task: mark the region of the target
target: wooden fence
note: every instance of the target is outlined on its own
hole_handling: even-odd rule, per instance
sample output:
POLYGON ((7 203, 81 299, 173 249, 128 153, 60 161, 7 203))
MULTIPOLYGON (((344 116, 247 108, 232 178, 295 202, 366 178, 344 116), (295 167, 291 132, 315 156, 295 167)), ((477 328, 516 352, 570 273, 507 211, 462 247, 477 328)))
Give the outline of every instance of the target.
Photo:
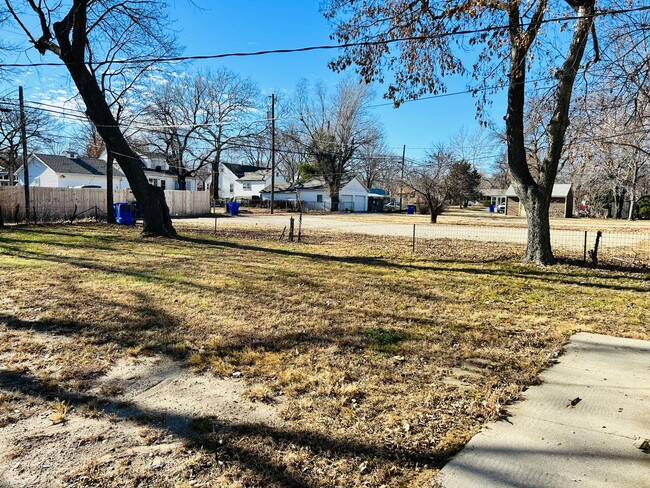
MULTIPOLYGON (((64 188, 30 187, 30 220, 43 222, 69 219, 75 213, 85 215, 94 216, 96 212, 100 215, 106 215, 106 190, 93 188, 64 188)), ((173 190, 165 190, 165 197, 170 210, 170 214, 174 217, 189 217, 202 215, 210 213, 210 192, 196 192, 173 190)), ((0 187, 0 205, 3 218, 5 222, 21 221, 25 218, 24 197, 24 188, 20 186, 8 187, 0 187)), ((114 202, 135 202, 132 190, 113 190, 113 196, 114 202)))

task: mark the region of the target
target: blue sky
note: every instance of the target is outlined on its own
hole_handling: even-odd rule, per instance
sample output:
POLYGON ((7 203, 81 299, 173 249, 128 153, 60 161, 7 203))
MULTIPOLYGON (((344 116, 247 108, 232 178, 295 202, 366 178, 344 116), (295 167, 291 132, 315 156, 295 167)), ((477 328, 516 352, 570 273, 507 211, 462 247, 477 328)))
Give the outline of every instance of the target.
MULTIPOLYGON (((196 7, 188 0, 172 0, 169 12, 185 55, 200 55, 331 44, 329 26, 320 13, 318 0, 195 0, 196 7)), ((449 139, 462 127, 471 132, 477 129, 474 100, 469 94, 430 99, 403 104, 398 110, 381 98, 383 86, 375 86, 378 107, 373 108, 385 128, 388 146, 397 153, 401 153, 402 145, 407 145, 407 157, 419 159, 431 144, 449 139)), ((336 55, 336 51, 327 50, 290 54, 273 54, 259 57, 233 58, 196 62, 187 65, 188 70, 224 66, 255 80, 265 94, 291 92, 300 79, 321 80, 333 87, 342 76, 352 75, 352 72, 342 75, 334 73, 327 68, 327 63, 336 55)), ((72 90, 63 68, 39 68, 18 77, 15 82, 24 84, 27 99, 45 100, 62 106, 72 90)), ((504 94, 499 94, 490 110, 492 120, 502 120, 504 94)), ((456 80, 448 85, 449 93, 466 89, 467 82, 456 80)), ((38 62, 39 56, 32 49, 29 59, 38 62)), ((3 29, 3 37, 13 35, 10 31, 3 29)), ((21 54, 20 61, 28 60, 21 54)), ((46 60, 55 60, 50 54, 46 60)))

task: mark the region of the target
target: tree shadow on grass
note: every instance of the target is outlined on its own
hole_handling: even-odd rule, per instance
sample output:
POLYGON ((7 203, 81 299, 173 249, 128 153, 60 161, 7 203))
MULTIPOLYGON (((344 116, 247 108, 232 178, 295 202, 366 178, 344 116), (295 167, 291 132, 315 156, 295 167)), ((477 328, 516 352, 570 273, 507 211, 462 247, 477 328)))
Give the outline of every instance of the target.
MULTIPOLYGON (((287 249, 281 249, 202 238, 182 236, 177 239, 164 239, 167 248, 185 243, 221 249, 234 249, 244 251, 273 254, 281 256, 302 258, 336 264, 358 265, 399 270, 411 270, 431 272, 459 273, 473 275, 534 280, 540 282, 576 285, 589 288, 626 291, 650 292, 650 288, 647 284, 647 274, 631 274, 620 268, 613 268, 610 270, 620 272, 615 276, 598 274, 597 278, 610 280, 608 283, 590 281, 590 276, 580 273, 520 266, 516 269, 493 266, 494 262, 487 263, 463 260, 436 260, 426 264, 404 263, 379 257, 365 256, 340 256, 287 249), (625 285, 617 281, 621 279, 640 282, 640 285, 625 285), (448 262, 450 267, 440 266, 448 262), (476 266, 458 266, 463 265, 472 264, 476 266), (480 265, 491 264, 487 267, 480 265)), ((160 279, 158 275, 152 273, 136 272, 100 264, 97 260, 77 257, 67 257, 24 250, 20 246, 21 239, 4 239, 0 241, 6 243, 3 247, 18 257, 30 258, 58 262, 99 270, 105 272, 160 279)), ((177 284, 192 286, 197 286, 188 280, 180 280, 177 284)), ((113 239, 116 243, 124 242, 116 235, 113 239)), ((113 250, 101 245, 100 249, 113 250)), ((76 237, 82 234, 71 234, 76 237)))
POLYGON ((256 424, 224 422, 217 419, 211 421, 215 432, 205 435, 197 434, 190 428, 192 417, 157 409, 148 409, 131 404, 126 405, 98 395, 74 392, 24 372, 0 369, 0 390, 17 392, 47 401, 64 400, 69 406, 78 407, 89 404, 100 405, 105 412, 113 415, 122 420, 132 420, 173 434, 197 450, 202 449, 222 459, 227 459, 255 472, 264 483, 272 483, 285 487, 303 487, 316 486, 315 482, 300 473, 291 470, 255 449, 243 446, 241 441, 244 437, 247 445, 266 444, 275 449, 306 448, 314 455, 320 455, 330 458, 361 458, 375 462, 392 462, 401 464, 406 468, 412 468, 417 464, 441 467, 452 452, 435 453, 397 448, 385 448, 348 439, 338 439, 309 430, 283 428, 256 424))
MULTIPOLYGON (((588 276, 577 274, 521 267, 517 270, 479 267, 482 262, 473 262, 477 267, 457 267, 458 261, 452 260, 447 261, 452 267, 442 267, 437 265, 440 261, 433 261, 429 264, 402 263, 378 257, 364 256, 340 256, 285 249, 277 249, 202 238, 182 237, 178 241, 218 248, 227 248, 254 252, 267 253, 290 257, 295 257, 341 264, 361 265, 403 270, 414 270, 432 272, 459 273, 474 275, 495 276, 510 278, 524 278, 549 283, 569 284, 597 288, 628 291, 650 292, 650 287, 604 283, 587 282, 588 276)), ((645 283, 646 278, 626 275, 624 279, 637 280, 645 283)), ((607 275, 608 279, 616 279, 607 275)), ((468 263, 460 261, 463 265, 468 263)))

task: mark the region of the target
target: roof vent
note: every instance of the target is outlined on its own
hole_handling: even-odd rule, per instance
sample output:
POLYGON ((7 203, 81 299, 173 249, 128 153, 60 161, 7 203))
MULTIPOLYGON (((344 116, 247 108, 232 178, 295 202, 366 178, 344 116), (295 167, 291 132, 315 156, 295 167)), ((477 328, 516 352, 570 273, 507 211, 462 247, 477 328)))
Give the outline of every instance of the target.
POLYGON ((78 153, 70 149, 65 151, 65 156, 72 159, 80 157, 78 153))

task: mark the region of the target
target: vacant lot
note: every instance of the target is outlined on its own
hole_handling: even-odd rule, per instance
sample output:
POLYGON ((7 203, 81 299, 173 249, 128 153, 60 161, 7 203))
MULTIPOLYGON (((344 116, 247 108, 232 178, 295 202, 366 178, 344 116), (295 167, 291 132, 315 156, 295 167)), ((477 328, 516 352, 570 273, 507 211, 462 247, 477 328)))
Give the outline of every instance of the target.
POLYGON ((516 263, 517 252, 499 247, 500 262, 482 262, 476 250, 449 242, 437 248, 435 256, 410 256, 402 241, 373 237, 308 234, 304 244, 277 242, 277 232, 222 231, 216 236, 195 233, 180 240, 140 239, 136 230, 105 226, 70 225, 17 228, 0 232, 1 303, 0 322, 0 468, 0 483, 51 486, 54 479, 70 486, 431 486, 439 467, 471 437, 484 422, 499 415, 556 355, 571 332, 586 331, 648 339, 648 274, 584 269, 563 265, 544 270, 516 263))

